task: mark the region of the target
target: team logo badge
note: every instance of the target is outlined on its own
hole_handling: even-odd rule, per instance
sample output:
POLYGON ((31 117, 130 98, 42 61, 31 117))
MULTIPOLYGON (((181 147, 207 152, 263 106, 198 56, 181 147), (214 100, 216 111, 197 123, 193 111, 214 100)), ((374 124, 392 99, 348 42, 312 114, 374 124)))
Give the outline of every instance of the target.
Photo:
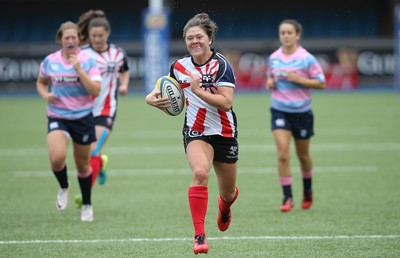
POLYGON ((114 73, 116 66, 115 62, 109 62, 107 68, 107 72, 110 73, 114 73))
POLYGON ((237 156, 238 154, 238 147, 236 146, 231 146, 229 150, 229 154, 234 155, 232 156, 237 156))
POLYGON ((113 119, 109 117, 106 119, 106 122, 109 127, 110 126, 113 124, 113 119))
POLYGON ((275 122, 276 126, 281 127, 285 126, 285 120, 283 119, 276 119, 275 122))
POLYGON ((191 137, 198 137, 204 135, 202 133, 195 131, 191 130, 188 132, 188 136, 191 137))
POLYGON ((211 74, 203 74, 202 77, 202 86, 205 87, 209 87, 213 86, 213 78, 211 74))
POLYGON ((89 135, 83 135, 82 140, 83 142, 87 142, 89 138, 89 135))
POLYGON ((54 129, 59 127, 59 126, 58 122, 51 122, 49 125, 49 129, 54 129))

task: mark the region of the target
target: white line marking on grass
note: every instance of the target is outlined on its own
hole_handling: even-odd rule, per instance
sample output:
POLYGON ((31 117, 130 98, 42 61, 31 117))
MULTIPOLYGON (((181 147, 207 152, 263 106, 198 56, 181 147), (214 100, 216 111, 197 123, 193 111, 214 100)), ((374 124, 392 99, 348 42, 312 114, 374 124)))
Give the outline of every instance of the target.
MULTIPOLYGON (((161 135, 160 130, 137 130, 133 133, 128 130, 118 131, 118 134, 113 135, 113 138, 126 140, 127 139, 141 139, 146 138, 153 139, 157 138, 161 139, 170 138, 181 138, 181 127, 177 130, 170 130, 172 129, 163 130, 161 135)), ((318 135, 339 136, 343 135, 344 136, 353 135, 357 136, 364 135, 364 136, 379 135, 380 131, 377 127, 350 127, 352 128, 344 127, 335 127, 331 128, 317 128, 318 135)), ((270 136, 270 131, 269 127, 267 128, 254 129, 250 128, 242 128, 239 132, 241 136, 245 137, 249 137, 256 138, 262 136, 270 136)))
MULTIPOLYGON (((342 152, 367 151, 376 152, 387 152, 400 151, 400 143, 397 142, 393 143, 314 143, 312 146, 311 151, 322 152, 320 151, 329 152, 337 151, 342 152)), ((130 157, 135 154, 140 155, 153 155, 161 153, 164 155, 180 155, 184 154, 184 150, 182 144, 147 146, 139 145, 135 146, 133 142, 131 146, 117 147, 107 147, 106 152, 110 155, 129 155, 130 157)), ((0 157, 23 157, 27 156, 29 157, 38 156, 47 157, 47 148, 0 148, 0 157)), ((240 145, 240 151, 244 153, 267 153, 276 152, 276 148, 274 144, 244 144, 240 145)), ((290 148, 294 148, 293 144, 290 148)))
MULTIPOLYGON (((228 240, 289 240, 306 240, 313 239, 317 240, 332 239, 379 239, 396 238, 400 238, 400 235, 361 235, 347 236, 344 235, 340 236, 252 236, 230 237, 209 237, 206 239, 215 241, 228 240)), ((77 240, 79 239, 71 240, 20 240, 0 241, 0 244, 32 244, 65 243, 92 243, 129 242, 158 242, 181 241, 192 241, 194 238, 130 238, 126 239, 111 239, 77 240)))
MULTIPOLYGON (((171 175, 188 175, 191 173, 189 168, 180 168, 158 169, 139 168, 137 169, 112 169, 108 170, 108 175, 113 177, 116 176, 148 176, 171 175)), ((324 167, 315 167, 313 170, 317 173, 349 173, 353 172, 358 173, 374 172, 378 172, 378 166, 328 166, 324 167)), ((238 174, 277 174, 277 167, 260 167, 254 168, 246 167, 242 167, 238 166, 238 174)), ((54 176, 50 170, 27 170, 25 171, 14 171, 13 174, 19 177, 41 177, 54 176)), ((300 170, 300 167, 293 167, 293 170, 300 170)))

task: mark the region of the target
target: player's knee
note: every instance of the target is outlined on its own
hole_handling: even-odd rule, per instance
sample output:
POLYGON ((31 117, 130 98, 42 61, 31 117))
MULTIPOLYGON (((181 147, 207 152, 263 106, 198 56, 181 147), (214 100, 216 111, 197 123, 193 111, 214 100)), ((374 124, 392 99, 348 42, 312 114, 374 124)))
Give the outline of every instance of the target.
POLYGON ((300 155, 298 156, 299 162, 303 165, 308 165, 311 161, 311 157, 308 155, 300 155))
POLYGON ((279 153, 278 155, 278 159, 279 163, 283 163, 284 164, 289 163, 290 159, 290 155, 287 153, 281 152, 283 153, 279 153))
POLYGON ((208 177, 209 173, 207 170, 200 168, 198 169, 193 169, 192 173, 193 177, 193 181, 200 185, 206 185, 208 181, 208 177))
POLYGON ((59 171, 63 169, 65 165, 65 157, 57 155, 51 155, 49 159, 50 159, 50 162, 52 170, 57 171, 59 171))

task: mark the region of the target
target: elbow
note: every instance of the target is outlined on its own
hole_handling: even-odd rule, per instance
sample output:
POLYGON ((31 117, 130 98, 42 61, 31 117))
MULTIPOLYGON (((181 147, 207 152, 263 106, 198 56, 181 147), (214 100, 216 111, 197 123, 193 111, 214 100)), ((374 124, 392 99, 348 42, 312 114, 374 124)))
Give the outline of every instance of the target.
POLYGON ((318 90, 322 90, 325 89, 326 85, 326 82, 321 81, 317 81, 317 83, 315 83, 310 87, 318 90))
POLYGON ((233 103, 233 99, 228 98, 226 99, 224 100, 226 101, 221 102, 220 110, 221 109, 226 112, 229 112, 232 108, 233 103))
POLYGON ((101 83, 96 83, 95 87, 93 87, 92 94, 95 98, 96 97, 100 95, 101 87, 101 83))
POLYGON ((150 97, 151 99, 150 95, 147 95, 145 98, 145 102, 149 105, 151 105, 150 97))
POLYGON ((231 110, 232 106, 227 107, 229 108, 223 109, 225 112, 229 112, 231 110))
POLYGON ((96 88, 96 89, 91 92, 91 95, 94 97, 98 97, 100 94, 100 90, 96 88))
POLYGON ((100 86, 99 88, 96 88, 96 93, 95 91, 96 97, 100 95, 101 90, 100 86))
POLYGON ((221 108, 221 109, 226 112, 229 112, 231 110, 232 106, 232 104, 230 103, 226 105, 223 105, 221 108))

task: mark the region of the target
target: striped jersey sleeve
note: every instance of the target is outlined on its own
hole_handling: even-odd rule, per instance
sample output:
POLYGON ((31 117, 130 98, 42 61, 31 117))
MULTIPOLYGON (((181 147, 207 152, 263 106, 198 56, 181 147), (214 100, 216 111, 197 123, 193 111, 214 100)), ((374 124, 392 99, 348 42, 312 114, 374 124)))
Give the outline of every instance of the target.
MULTIPOLYGON (((49 90, 55 95, 55 102, 48 104, 47 115, 50 117, 74 120, 81 118, 87 115, 92 111, 93 105, 93 96, 90 95, 84 86, 80 81, 79 77, 72 65, 63 60, 61 53, 61 50, 49 55, 41 62, 40 69, 40 76, 50 79, 50 85, 49 90)), ((91 56, 80 51, 77 56, 81 66, 89 76, 93 80, 101 81, 101 77, 100 72, 94 60, 91 56)))
POLYGON ((293 72, 298 76, 305 78, 310 78, 320 80, 321 82, 325 82, 325 76, 320 65, 315 57, 302 47, 299 47, 292 55, 285 55, 282 50, 282 48, 280 48, 271 54, 268 61, 267 76, 269 77, 273 77, 275 81, 275 88, 271 95, 271 106, 272 108, 286 112, 305 112, 311 109, 311 90, 300 84, 289 81, 287 78, 288 72, 293 72))

